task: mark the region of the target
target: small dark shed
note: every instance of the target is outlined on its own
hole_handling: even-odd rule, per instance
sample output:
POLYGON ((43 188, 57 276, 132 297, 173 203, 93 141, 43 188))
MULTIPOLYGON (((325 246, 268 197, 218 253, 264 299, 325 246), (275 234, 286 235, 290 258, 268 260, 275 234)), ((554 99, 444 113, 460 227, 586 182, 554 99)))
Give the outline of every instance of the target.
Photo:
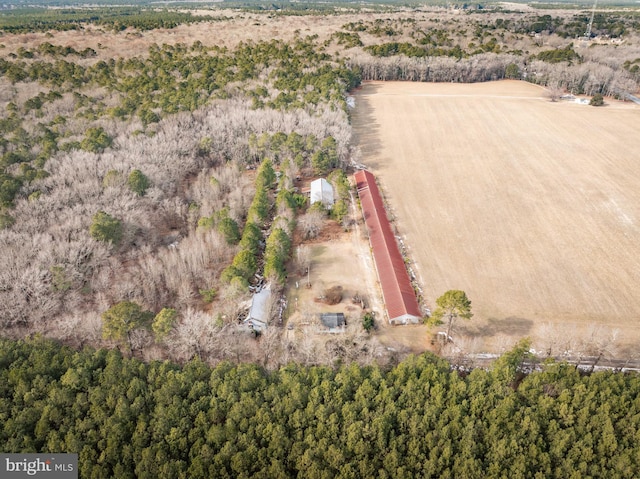
POLYGON ((336 329, 345 326, 346 322, 345 317, 343 313, 320 313, 320 320, 324 326, 330 329, 336 329))

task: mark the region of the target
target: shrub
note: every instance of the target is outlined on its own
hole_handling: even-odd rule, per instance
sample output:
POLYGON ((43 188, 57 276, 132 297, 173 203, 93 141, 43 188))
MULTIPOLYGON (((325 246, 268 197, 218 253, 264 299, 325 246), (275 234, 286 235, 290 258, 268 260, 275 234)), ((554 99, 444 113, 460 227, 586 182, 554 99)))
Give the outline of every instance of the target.
POLYGON ((103 211, 100 211, 92 217, 92 223, 89 231, 91 236, 95 239, 99 241, 112 243, 114 245, 118 245, 123 236, 123 227, 122 222, 103 211))
POLYGON ((505 73, 505 78, 513 79, 517 79, 520 78, 520 71, 518 65, 514 63, 511 63, 506 66, 505 73))
POLYGON ((240 276, 248 280, 252 278, 256 272, 257 268, 257 263, 256 259, 254 255, 251 251, 247 250, 242 250, 238 252, 234 258, 232 265, 237 271, 237 276, 240 276))
POLYGON ((592 106, 603 106, 604 104, 604 98, 602 94, 598 93, 596 93, 591 99, 589 104, 592 106))
POLYGON ((154 112, 151 110, 147 109, 144 109, 140 110, 139 115, 140 119, 144 126, 147 126, 152 123, 156 123, 160 121, 160 117, 154 112))
POLYGON ((64 267, 59 265, 55 265, 50 268, 51 278, 51 285, 54 291, 61 292, 68 291, 72 287, 72 283, 69 279, 66 272, 64 267))
POLYGON ((124 184, 124 179, 123 175, 120 171, 116 170, 109 170, 105 175, 102 183, 104 188, 111 187, 116 187, 120 185, 124 184))
POLYGON ((275 186, 276 176, 272 163, 268 158, 263 161, 258 169, 255 183, 257 190, 264 189, 271 189, 275 186))
POLYGON ((267 240, 264 258, 264 273, 266 277, 272 278, 282 284, 286 277, 285 265, 290 253, 291 245, 291 240, 282 228, 275 228, 267 240))
POLYGON ((106 148, 110 147, 113 141, 113 139, 106 133, 102 127, 93 128, 89 128, 85 134, 85 137, 80 144, 80 147, 84 150, 96 153, 100 153, 106 148))
POLYGON ((232 245, 238 244, 240 238, 240 234, 238 225, 236 221, 229 217, 223 217, 219 222, 217 226, 218 231, 225 237, 227 244, 232 245))
POLYGON ((15 223, 15 219, 11 216, 8 214, 4 213, 0 213, 0 230, 5 229, 10 227, 15 223))
POLYGON ((265 221, 268 216, 269 211, 270 207, 269 200, 267 192, 264 188, 258 188, 248 212, 248 218, 250 222, 261 223, 265 221))
POLYGON ((209 303, 213 302, 217 294, 217 290, 214 288, 210 288, 212 289, 205 289, 199 290, 200 295, 205 303, 209 303))
POLYGON ((262 232, 258 226, 252 222, 248 222, 245 226, 240 243, 240 248, 248 250, 255 254, 257 253, 260 248, 260 245, 264 238, 262 232))
POLYGON ((161 341, 167 336, 173 327, 178 316, 178 312, 174 309, 168 308, 163 308, 155 317, 152 324, 152 329, 155 335, 157 341, 161 341))
POLYGON ((129 340, 129 334, 132 330, 146 325, 154 316, 152 312, 143 310, 137 303, 128 301, 123 301, 114 305, 102 314, 103 326, 102 335, 104 339, 112 339, 118 341, 129 340))
POLYGON ((335 187, 337 194, 340 199, 347 200, 350 196, 350 185, 346 175, 343 170, 335 170, 329 175, 329 179, 335 187))
POLYGON ((241 274, 239 270, 235 266, 231 265, 230 265, 224 269, 221 274, 221 280, 227 283, 231 283, 234 279, 239 278, 241 278, 241 274))
POLYGON ((362 321, 362 325, 365 330, 365 331, 369 332, 374 329, 375 325, 375 323, 374 318, 372 314, 368 312, 363 317, 362 321))
POLYGON ((331 215, 336 221, 341 222, 348 213, 348 207, 344 200, 340 200, 335 203, 331 209, 331 215))
POLYGON ((202 217, 199 219, 197 224, 199 229, 200 228, 206 230, 213 228, 215 225, 215 219, 212 215, 211 217, 202 217))
POLYGON ((11 175, 0 173, 0 206, 10 206, 18 192, 22 184, 20 180, 11 176, 11 175))
POLYGON ((130 174, 127 180, 127 184, 130 189, 134 192, 140 196, 143 196, 146 192, 150 185, 149 179, 138 169, 134 169, 130 174))

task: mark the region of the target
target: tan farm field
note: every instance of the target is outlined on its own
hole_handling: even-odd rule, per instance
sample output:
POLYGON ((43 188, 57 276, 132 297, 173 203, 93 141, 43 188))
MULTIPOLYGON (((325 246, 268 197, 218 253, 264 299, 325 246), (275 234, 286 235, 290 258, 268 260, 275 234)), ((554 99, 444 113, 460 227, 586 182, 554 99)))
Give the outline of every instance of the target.
POLYGON ((554 355, 566 350, 587 349, 588 344, 613 340, 611 355, 629 355, 640 346, 640 118, 640 107, 610 101, 601 109, 571 102, 550 102, 542 88, 525 82, 504 81, 480 84, 366 83, 356 94, 356 107, 352 113, 356 143, 362 148, 362 162, 377 175, 400 233, 405 237, 421 280, 428 306, 435 308, 435 299, 448 289, 465 289, 473 304, 474 320, 458 326, 456 336, 472 340, 474 350, 501 350, 519 337, 530 336, 537 348, 551 349, 554 355))

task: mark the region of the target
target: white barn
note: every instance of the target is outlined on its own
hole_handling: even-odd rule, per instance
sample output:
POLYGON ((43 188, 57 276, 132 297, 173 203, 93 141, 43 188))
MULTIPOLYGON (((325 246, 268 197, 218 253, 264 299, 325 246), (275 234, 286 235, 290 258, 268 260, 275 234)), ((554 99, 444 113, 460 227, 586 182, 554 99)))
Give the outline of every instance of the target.
POLYGON ((313 204, 317 202, 321 202, 325 207, 329 207, 333 206, 334 202, 334 194, 332 185, 324 178, 320 178, 311 182, 310 197, 310 203, 313 204))

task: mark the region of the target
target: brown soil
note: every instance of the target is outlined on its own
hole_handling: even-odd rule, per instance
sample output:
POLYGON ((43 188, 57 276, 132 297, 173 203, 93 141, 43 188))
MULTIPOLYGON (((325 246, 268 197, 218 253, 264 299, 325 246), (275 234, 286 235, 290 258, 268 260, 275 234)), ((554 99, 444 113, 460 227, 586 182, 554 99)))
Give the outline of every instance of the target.
POLYGON ((550 102, 539 87, 524 82, 506 81, 480 84, 370 83, 356 94, 357 107, 352 115, 356 138, 363 154, 361 159, 378 177, 400 231, 404 233, 422 280, 427 301, 433 307, 436 298, 448 289, 464 289, 473 302, 474 319, 458 328, 458 334, 478 337, 481 349, 498 350, 520 337, 531 336, 540 348, 567 335, 560 330, 567 327, 574 338, 607 335, 619 330, 618 347, 630 349, 640 343, 640 288, 636 287, 640 272, 640 176, 637 146, 633 140, 640 129, 640 109, 632 104, 609 101, 607 107, 597 108, 565 102, 550 102))
POLYGON ((344 230, 336 221, 326 221, 320 233, 314 238, 304 238, 303 234, 299 228, 294 231, 293 242, 294 245, 305 244, 320 244, 340 239, 344 236, 344 230))

